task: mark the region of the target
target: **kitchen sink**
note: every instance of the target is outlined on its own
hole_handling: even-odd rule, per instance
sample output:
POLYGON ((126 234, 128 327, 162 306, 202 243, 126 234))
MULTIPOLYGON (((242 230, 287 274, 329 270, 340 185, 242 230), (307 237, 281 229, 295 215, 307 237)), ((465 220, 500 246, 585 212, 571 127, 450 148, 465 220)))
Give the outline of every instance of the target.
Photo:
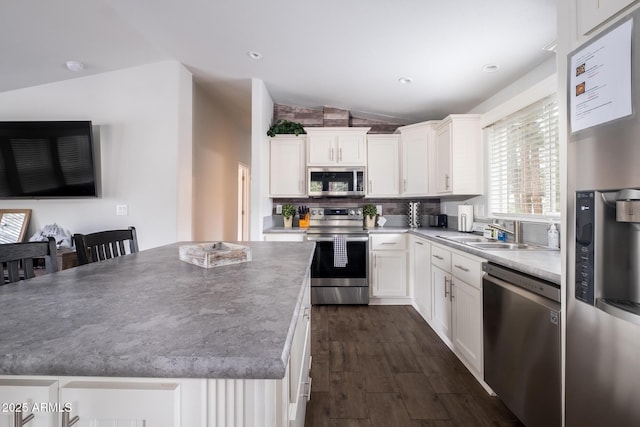
POLYGON ((456 242, 469 244, 470 243, 490 242, 494 242, 493 240, 480 236, 436 236, 444 239, 451 240, 456 242))
POLYGON ((516 243, 498 242, 492 241, 494 242, 483 242, 481 243, 477 242, 473 242, 467 243, 471 246, 481 249, 491 250, 502 249, 514 250, 531 249, 538 248, 537 246, 524 243, 516 243))
POLYGON ((478 249, 489 250, 554 250, 554 249, 534 244, 524 243, 519 243, 498 241, 480 236, 438 236, 438 237, 467 245, 478 249))

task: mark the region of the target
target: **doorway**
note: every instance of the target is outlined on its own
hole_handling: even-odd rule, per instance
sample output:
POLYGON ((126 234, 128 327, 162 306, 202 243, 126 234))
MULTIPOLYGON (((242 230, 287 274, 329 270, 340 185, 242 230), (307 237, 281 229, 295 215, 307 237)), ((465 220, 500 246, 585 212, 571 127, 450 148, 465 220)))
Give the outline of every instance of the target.
POLYGON ((237 241, 244 241, 249 240, 249 188, 250 178, 248 166, 240 162, 238 164, 238 203, 237 216, 238 214, 237 223, 237 241))

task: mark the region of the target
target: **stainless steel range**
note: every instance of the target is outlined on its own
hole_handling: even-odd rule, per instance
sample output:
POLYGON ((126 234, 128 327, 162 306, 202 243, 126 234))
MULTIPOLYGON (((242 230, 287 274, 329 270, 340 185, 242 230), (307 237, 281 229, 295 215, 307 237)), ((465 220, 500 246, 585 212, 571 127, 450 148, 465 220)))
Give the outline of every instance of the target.
POLYGON ((313 305, 326 304, 368 304, 369 300, 368 273, 368 231, 363 228, 363 216, 361 208, 354 207, 332 208, 311 208, 310 213, 310 219, 309 228, 306 235, 307 240, 317 242, 311 269, 311 301, 313 305))

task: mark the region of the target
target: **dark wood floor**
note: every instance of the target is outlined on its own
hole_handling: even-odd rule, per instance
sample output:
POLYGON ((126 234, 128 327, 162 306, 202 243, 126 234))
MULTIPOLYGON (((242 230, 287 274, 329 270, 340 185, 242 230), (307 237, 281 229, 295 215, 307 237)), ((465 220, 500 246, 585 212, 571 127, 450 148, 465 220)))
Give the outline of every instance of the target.
POLYGON ((498 398, 489 396, 469 372, 412 307, 408 306, 313 306, 312 311, 312 388, 311 399, 307 407, 305 427, 344 426, 354 427, 451 426, 521 426, 517 419, 498 398))

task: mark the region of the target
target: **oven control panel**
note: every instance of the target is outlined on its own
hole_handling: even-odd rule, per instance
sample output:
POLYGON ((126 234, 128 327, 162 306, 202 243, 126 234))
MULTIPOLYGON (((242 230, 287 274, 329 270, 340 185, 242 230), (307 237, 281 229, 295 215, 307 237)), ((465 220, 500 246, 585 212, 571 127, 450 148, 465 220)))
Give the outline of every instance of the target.
POLYGON ((320 207, 316 208, 310 208, 310 219, 315 220, 362 220, 363 218, 362 208, 355 207, 341 208, 325 208, 320 207))

